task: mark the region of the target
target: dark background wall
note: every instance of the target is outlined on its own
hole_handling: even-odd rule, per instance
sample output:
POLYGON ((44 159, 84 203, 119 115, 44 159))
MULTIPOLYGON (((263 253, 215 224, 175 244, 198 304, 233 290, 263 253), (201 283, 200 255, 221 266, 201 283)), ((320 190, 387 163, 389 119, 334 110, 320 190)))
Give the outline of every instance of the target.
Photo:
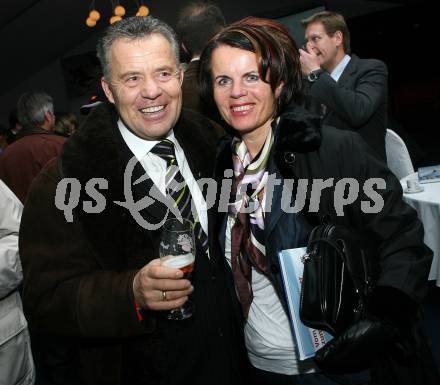
POLYGON ((434 138, 439 130, 438 114, 440 110, 440 72, 435 68, 436 64, 432 61, 433 53, 437 50, 438 32, 438 24, 437 15, 434 6, 422 3, 415 5, 395 8, 374 14, 349 19, 348 22, 352 37, 352 49, 359 57, 375 57, 381 59, 388 65, 389 73, 389 126, 400 133, 407 143, 415 166, 440 163, 440 147, 434 138))
MULTIPOLYGON (((352 0, 302 0, 293 2, 289 0, 258 1, 252 0, 233 1, 220 0, 216 1, 224 11, 227 21, 231 22, 248 15, 281 18, 319 6, 340 12, 346 17, 352 34, 352 49, 359 57, 375 57, 384 61, 389 67, 389 88, 390 126, 405 138, 416 167, 440 162, 440 153, 433 138, 439 126, 436 118, 440 103, 440 76, 432 58, 437 46, 438 27, 433 5, 425 1, 395 1, 391 3, 384 1, 352 0)), ((56 110, 79 112, 79 108, 95 92, 97 75, 94 66, 94 51, 99 34, 107 24, 104 20, 94 29, 87 28, 83 22, 87 15, 89 2, 73 2, 66 0, 6 0, 0 19, 0 40, 4 41, 2 52, 3 81, 0 90, 0 122, 6 123, 9 112, 22 92, 31 89, 43 89, 54 97, 56 110)), ((178 11, 189 1, 164 0, 149 4, 152 15, 164 19, 174 27, 178 11)), ((104 12, 103 19, 109 16, 109 2, 96 0, 97 7, 104 12)), ((127 14, 134 14, 134 2, 120 1, 127 6, 127 14)))

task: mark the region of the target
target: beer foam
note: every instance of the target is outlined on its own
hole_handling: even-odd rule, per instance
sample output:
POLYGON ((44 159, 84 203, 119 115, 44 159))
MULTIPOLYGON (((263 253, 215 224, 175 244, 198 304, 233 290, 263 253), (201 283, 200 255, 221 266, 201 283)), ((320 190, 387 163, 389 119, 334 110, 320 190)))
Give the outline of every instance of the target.
POLYGON ((166 267, 178 268, 182 268, 191 264, 195 262, 195 257, 193 253, 188 253, 186 254, 177 256, 169 257, 167 258, 169 259, 164 259, 161 264, 166 267))

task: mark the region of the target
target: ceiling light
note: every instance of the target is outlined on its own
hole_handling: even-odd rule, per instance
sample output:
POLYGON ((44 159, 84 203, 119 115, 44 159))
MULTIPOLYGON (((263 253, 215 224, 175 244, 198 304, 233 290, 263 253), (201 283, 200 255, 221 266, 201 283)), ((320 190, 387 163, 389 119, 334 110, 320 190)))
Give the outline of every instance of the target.
POLYGON ((115 15, 111 17, 109 21, 110 24, 113 24, 122 19, 122 17, 117 15, 115 15))
POLYGON ((91 10, 89 14, 89 18, 95 21, 98 21, 100 18, 100 14, 97 10, 93 9, 94 10, 91 10))
POLYGON ((117 5, 114 9, 114 15, 119 16, 121 17, 125 15, 125 8, 123 6, 119 5, 117 5))
MULTIPOLYGON (((122 20, 122 19, 126 14, 126 10, 124 6, 120 4, 120 0, 110 0, 113 12, 113 16, 109 19, 109 23, 113 24, 118 21, 122 20)), ((88 17, 84 23, 89 27, 94 27, 101 18, 101 14, 96 8, 95 4, 95 0, 91 0, 88 17)), ((148 6, 144 5, 142 0, 134 0, 136 3, 138 8, 136 16, 148 16, 150 12, 148 6)))

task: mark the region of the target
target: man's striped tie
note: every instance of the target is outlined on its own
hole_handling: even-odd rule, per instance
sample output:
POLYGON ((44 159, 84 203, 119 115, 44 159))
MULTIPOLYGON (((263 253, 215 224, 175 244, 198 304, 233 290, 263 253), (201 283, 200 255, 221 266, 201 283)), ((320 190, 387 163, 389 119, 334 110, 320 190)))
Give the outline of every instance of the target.
POLYGON ((192 198, 191 193, 178 167, 176 159, 174 145, 172 141, 166 139, 155 145, 151 150, 152 153, 164 159, 167 163, 167 168, 165 181, 166 183, 166 192, 173 200, 175 205, 179 210, 183 218, 190 220, 194 223, 194 233, 196 238, 199 242, 205 252, 208 253, 208 238, 200 224, 197 214, 193 215, 192 204, 192 198))

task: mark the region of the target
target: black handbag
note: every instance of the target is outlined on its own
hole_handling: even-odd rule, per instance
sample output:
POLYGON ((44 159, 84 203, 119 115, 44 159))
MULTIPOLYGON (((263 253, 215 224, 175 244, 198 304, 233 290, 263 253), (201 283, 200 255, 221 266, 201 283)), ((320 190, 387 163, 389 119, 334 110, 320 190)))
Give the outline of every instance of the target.
POLYGON ((356 321, 364 317, 367 299, 372 287, 370 261, 368 256, 371 252, 370 244, 356 232, 344 226, 329 224, 321 224, 313 229, 309 237, 307 252, 303 257, 304 267, 300 305, 300 319, 308 327, 326 331, 335 336, 343 331, 356 321))

